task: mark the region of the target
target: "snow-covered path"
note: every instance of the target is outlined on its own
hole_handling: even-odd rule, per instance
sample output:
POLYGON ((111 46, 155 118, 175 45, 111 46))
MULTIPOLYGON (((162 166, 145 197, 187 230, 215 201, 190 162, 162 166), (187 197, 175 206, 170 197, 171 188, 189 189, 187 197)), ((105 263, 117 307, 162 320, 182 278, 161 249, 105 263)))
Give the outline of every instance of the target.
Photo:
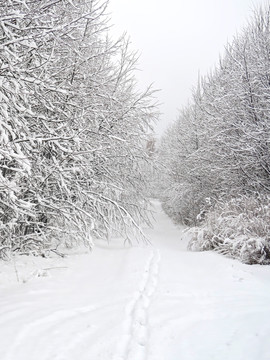
POLYGON ((1 264, 0 269, 0 348, 1 360, 202 360, 270 360, 270 267, 248 266, 210 252, 198 253, 186 251, 187 237, 183 229, 175 227, 161 210, 159 204, 155 202, 156 214, 155 228, 146 230, 153 246, 127 247, 116 241, 109 246, 100 243, 92 254, 78 254, 66 259, 57 259, 50 263, 46 260, 35 260, 41 276, 22 282, 25 272, 21 260, 16 264, 17 276, 21 282, 8 285, 3 281, 11 265, 1 264))

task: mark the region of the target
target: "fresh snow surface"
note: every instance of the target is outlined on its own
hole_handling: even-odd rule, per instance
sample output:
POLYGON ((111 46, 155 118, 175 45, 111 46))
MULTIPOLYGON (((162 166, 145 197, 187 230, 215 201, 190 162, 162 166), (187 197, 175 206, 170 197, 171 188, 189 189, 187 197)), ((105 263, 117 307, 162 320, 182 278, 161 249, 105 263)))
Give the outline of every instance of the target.
POLYGON ((174 226, 162 211, 158 202, 153 202, 156 214, 154 228, 145 230, 153 245, 128 247, 119 239, 110 244, 99 242, 93 252, 89 254, 82 251, 67 257, 47 259, 26 257, 17 258, 11 263, 0 262, 0 360, 180 360, 270 360, 270 266, 249 266, 211 252, 190 252, 186 250, 188 235, 183 228, 174 226))

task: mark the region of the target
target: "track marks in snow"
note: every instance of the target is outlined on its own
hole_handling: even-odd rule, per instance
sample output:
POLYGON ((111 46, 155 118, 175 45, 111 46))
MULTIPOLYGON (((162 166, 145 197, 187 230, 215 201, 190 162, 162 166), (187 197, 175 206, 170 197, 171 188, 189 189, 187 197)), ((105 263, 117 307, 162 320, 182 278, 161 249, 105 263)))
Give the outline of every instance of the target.
POLYGON ((145 360, 147 357, 147 346, 149 334, 148 319, 148 312, 152 297, 156 289, 158 281, 160 257, 160 253, 158 249, 154 249, 151 253, 144 270, 141 282, 140 282, 138 291, 135 292, 132 299, 126 308, 126 314, 123 325, 123 333, 121 341, 119 342, 117 352, 113 360, 145 360))

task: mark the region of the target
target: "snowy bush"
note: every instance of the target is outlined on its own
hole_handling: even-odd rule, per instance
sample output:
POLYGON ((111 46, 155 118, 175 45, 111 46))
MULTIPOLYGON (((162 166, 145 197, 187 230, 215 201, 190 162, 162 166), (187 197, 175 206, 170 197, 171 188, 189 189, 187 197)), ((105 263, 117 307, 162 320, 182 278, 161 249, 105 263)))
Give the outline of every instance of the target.
POLYGON ((221 201, 216 203, 214 207, 207 215, 202 227, 193 229, 194 234, 189 244, 189 249, 194 250, 215 250, 222 254, 237 258, 243 262, 249 264, 270 264, 270 195, 259 195, 255 196, 242 196, 237 198, 233 198, 226 202, 221 201))

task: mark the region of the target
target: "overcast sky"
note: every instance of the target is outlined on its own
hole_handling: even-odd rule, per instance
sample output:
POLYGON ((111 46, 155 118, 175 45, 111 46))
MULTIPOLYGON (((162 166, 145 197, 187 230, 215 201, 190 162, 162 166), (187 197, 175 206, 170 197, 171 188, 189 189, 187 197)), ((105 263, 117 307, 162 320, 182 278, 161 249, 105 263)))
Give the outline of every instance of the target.
POLYGON ((196 85, 199 73, 203 76, 216 64, 227 42, 232 40, 237 31, 241 30, 252 14, 253 8, 266 1, 260 0, 110 0, 110 9, 113 26, 113 32, 116 36, 126 31, 130 37, 132 44, 132 49, 138 50, 140 57, 138 66, 141 71, 137 75, 140 87, 144 88, 152 82, 155 88, 160 90, 157 95, 158 101, 162 103, 160 109, 162 113, 160 122, 156 128, 156 133, 161 134, 168 124, 177 118, 178 110, 183 107, 191 96, 192 88, 196 85))

